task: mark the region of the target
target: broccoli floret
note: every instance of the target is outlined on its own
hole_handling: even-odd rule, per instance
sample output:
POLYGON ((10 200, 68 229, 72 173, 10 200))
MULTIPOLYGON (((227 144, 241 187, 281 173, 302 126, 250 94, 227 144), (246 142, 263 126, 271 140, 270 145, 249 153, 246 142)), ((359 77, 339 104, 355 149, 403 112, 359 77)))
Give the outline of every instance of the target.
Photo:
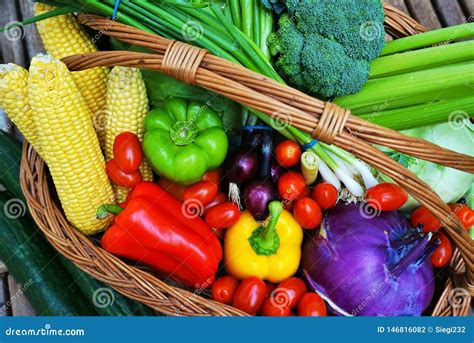
POLYGON ((383 27, 384 13, 380 0, 286 0, 288 13, 280 17, 278 31, 273 34, 269 40, 270 51, 276 58, 275 66, 289 83, 304 91, 328 97, 345 95, 355 93, 359 91, 368 78, 370 69, 370 62, 378 56, 383 48, 385 35, 383 27))

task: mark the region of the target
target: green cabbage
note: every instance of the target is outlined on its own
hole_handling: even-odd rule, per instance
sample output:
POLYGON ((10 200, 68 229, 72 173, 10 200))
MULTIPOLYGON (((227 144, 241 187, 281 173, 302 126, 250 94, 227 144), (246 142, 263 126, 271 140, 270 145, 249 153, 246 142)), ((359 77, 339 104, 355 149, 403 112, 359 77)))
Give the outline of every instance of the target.
MULTIPOLYGON (((438 195, 447 203, 454 203, 461 199, 471 188, 474 181, 474 175, 426 161, 393 151, 387 153, 394 159, 406 167, 435 190, 438 195)), ((429 141, 445 148, 472 156, 474 156, 474 125, 467 120, 463 122, 451 122, 408 130, 403 132, 408 135, 429 141)), ((420 204, 410 196, 408 202, 403 206, 402 210, 412 210, 420 204)))

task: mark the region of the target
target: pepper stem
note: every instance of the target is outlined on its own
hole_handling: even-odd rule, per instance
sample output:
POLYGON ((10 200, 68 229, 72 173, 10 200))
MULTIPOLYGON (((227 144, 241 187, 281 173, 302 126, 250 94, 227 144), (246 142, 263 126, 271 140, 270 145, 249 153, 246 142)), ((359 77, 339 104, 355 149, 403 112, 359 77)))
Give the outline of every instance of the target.
POLYGON ((433 233, 430 232, 421 239, 407 254, 407 255, 402 258, 396 263, 393 266, 389 267, 390 274, 394 277, 398 277, 411 265, 416 262, 420 260, 424 253, 426 248, 429 243, 433 233))
POLYGON ((103 219, 107 217, 110 214, 118 215, 119 214, 124 210, 123 208, 117 205, 111 204, 104 204, 99 207, 96 212, 96 218, 99 219, 103 219))
POLYGON ((283 208, 282 203, 278 201, 271 201, 268 206, 270 214, 268 223, 266 225, 262 225, 256 228, 252 233, 248 240, 252 248, 257 255, 265 255, 267 256, 275 254, 278 250, 280 245, 280 240, 276 228, 277 223, 283 208))

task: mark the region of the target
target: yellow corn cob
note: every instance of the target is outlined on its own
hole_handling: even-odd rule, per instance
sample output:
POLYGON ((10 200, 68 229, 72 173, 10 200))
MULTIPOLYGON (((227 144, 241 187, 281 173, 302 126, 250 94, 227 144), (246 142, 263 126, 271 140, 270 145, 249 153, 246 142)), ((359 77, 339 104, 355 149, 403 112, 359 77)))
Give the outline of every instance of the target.
MULTIPOLYGON (((73 14, 67 14, 54 17, 37 22, 36 24, 47 53, 58 59, 77 54, 89 53, 97 51, 93 41, 77 20, 73 14)), ((72 74, 77 85, 93 117, 93 122, 100 140, 102 139, 103 134, 101 124, 105 102, 107 75, 110 69, 103 66, 82 71, 73 72, 72 74)), ((35 15, 46 13, 56 8, 55 7, 39 3, 35 3, 35 15)))
MULTIPOLYGON (((148 102, 145 85, 139 69, 122 67, 117 66, 113 68, 109 75, 107 85, 108 89, 106 99, 106 107, 105 154, 107 161, 113 158, 113 145, 116 136, 122 132, 127 131, 135 133, 142 143, 144 132, 144 118, 148 112, 148 102)), ((150 181, 153 179, 153 173, 148 161, 144 160, 140 168, 143 180, 150 181)), ((117 188, 120 190, 115 192, 116 198, 119 203, 124 201, 127 194, 126 189, 122 188, 117 188)))
POLYGON ((65 213, 70 223, 85 234, 93 234, 105 229, 111 219, 101 220, 96 220, 96 210, 100 205, 113 202, 114 197, 111 186, 105 171, 105 162, 92 123, 89 111, 78 89, 70 72, 63 63, 49 55, 38 55, 32 59, 30 69, 28 82, 29 102, 33 114, 33 118, 42 149, 42 155, 49 167, 60 200, 65 213))
POLYGON ((0 108, 2 108, 10 119, 18 128, 24 136, 35 148, 37 152, 41 154, 41 148, 33 120, 30 106, 28 102, 28 71, 21 67, 11 63, 9 64, 0 65, 0 108))

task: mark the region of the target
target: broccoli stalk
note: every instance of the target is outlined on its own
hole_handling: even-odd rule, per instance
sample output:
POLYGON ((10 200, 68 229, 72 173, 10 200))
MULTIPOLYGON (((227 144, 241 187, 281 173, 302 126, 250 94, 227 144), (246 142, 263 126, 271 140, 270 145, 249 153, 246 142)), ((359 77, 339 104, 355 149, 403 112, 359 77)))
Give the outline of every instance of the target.
POLYGON ((269 37, 269 45, 271 54, 276 57, 275 66, 288 82, 301 90, 326 97, 341 96, 358 92, 368 79, 370 68, 370 64, 381 52, 385 43, 385 35, 383 26, 384 14, 381 2, 377 0, 327 0, 323 1, 307 0, 286 0, 287 13, 281 16, 278 23, 278 30, 269 37))

